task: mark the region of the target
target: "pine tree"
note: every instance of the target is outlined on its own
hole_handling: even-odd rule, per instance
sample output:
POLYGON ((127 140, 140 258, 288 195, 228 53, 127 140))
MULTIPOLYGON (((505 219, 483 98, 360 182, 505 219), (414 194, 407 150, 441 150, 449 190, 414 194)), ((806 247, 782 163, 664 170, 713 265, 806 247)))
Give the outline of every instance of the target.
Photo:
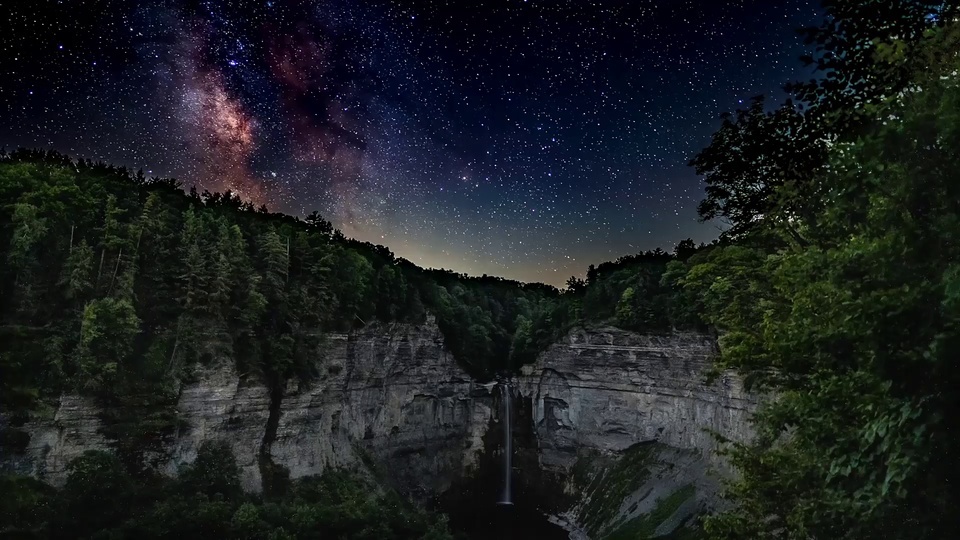
POLYGON ((139 320, 132 305, 128 299, 108 297, 90 301, 83 310, 80 338, 77 350, 77 358, 79 370, 79 383, 82 388, 98 393, 111 392, 115 387, 121 366, 130 359, 134 339, 139 332, 139 320))
POLYGON ((142 313, 145 323, 151 326, 168 324, 178 311, 176 294, 178 265, 177 246, 180 240, 177 230, 180 215, 172 211, 170 205, 165 203, 158 192, 152 192, 148 196, 136 224, 139 236, 138 269, 136 296, 138 305, 150 307, 142 313))
POLYGON ((59 284, 63 288, 65 297, 69 300, 80 305, 93 287, 94 250, 87 244, 86 239, 82 239, 70 251, 65 261, 59 284))
POLYGON ((41 285, 38 273, 39 269, 39 250, 48 229, 47 220, 40 216, 37 206, 25 203, 18 203, 13 206, 12 224, 14 229, 6 259, 13 272, 16 312, 28 321, 38 309, 41 285))
POLYGON ((103 223, 99 230, 101 234, 100 251, 100 259, 97 274, 97 287, 106 293, 113 283, 119 268, 124 248, 127 244, 127 236, 126 225, 123 221, 126 211, 118 206, 116 197, 112 194, 107 197, 105 206, 103 223))

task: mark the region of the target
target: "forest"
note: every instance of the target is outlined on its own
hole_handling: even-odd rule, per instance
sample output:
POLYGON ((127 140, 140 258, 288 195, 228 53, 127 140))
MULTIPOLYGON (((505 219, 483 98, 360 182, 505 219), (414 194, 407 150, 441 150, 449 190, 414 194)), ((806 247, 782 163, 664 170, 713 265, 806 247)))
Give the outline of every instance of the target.
POLYGON ((38 481, 23 477, 0 477, 0 486, 5 494, 0 504, 0 538, 223 538, 279 540, 336 538, 358 540, 421 538, 425 540, 453 540, 443 516, 432 516, 417 509, 395 492, 386 490, 357 475, 340 471, 297 480, 266 500, 245 494, 241 490, 239 470, 227 444, 209 443, 201 447, 194 463, 182 468, 174 479, 148 474, 133 475, 112 452, 90 451, 70 463, 68 481, 59 492, 38 481))
MULTIPOLYGON (((379 511, 385 532, 351 529, 352 538, 446 537, 443 523, 405 507, 387 494, 371 497, 348 476, 303 480, 273 501, 250 501, 235 489, 231 458, 215 451, 174 480, 152 479, 159 487, 148 495, 130 480, 135 456, 172 426, 176 388, 193 364, 231 359, 242 374, 276 387, 295 377, 310 379, 323 335, 375 324, 420 323, 434 316, 455 359, 473 376, 483 380, 533 361, 538 353, 576 324, 606 324, 651 333, 699 328, 719 336, 719 368, 738 370, 752 390, 772 396, 754 419, 758 436, 751 444, 726 444, 726 450, 739 475, 725 487, 726 509, 703 519, 704 535, 717 539, 773 539, 948 538, 960 528, 958 409, 960 330, 960 61, 960 14, 953 2, 824 1, 825 23, 805 31, 817 77, 785 87, 791 98, 779 105, 757 97, 748 108, 724 115, 711 143, 690 161, 708 185, 699 215, 728 225, 721 237, 709 246, 682 240, 670 251, 652 250, 591 267, 563 288, 418 268, 385 248, 348 239, 317 213, 301 218, 272 213, 230 193, 184 192, 180 182, 46 152, 19 150, 0 157, 0 406, 15 418, 43 408, 64 391, 81 392, 134 413, 112 425, 136 434, 136 447, 120 449, 119 458, 94 453, 73 465, 67 486, 57 494, 24 478, 6 478, 0 528, 27 522, 38 531, 57 531, 59 511, 108 500, 84 530, 162 536, 162 525, 222 535, 225 526, 283 539, 306 519, 330 519, 330 508, 349 504, 351 517, 379 511), (145 509, 132 521, 108 511, 122 495, 145 509), (177 493, 203 501, 180 511, 177 493), (317 483, 336 482, 334 500, 317 483), (220 467, 214 480, 203 466, 220 467)), ((0 432, 4 449, 24 444, 14 427, 0 432)))
MULTIPOLYGON (((64 392, 90 396, 103 405, 110 437, 116 441, 115 454, 93 454, 78 460, 62 493, 25 478, 3 478, 10 493, 19 493, 0 508, 0 528, 17 535, 30 529, 40 536, 155 535, 151 514, 175 503, 189 486, 164 479, 143 466, 143 458, 177 428, 176 402, 180 385, 190 380, 194 366, 230 361, 245 380, 262 382, 278 392, 292 377, 307 381, 316 376, 325 335, 374 325, 423 324, 433 316, 453 357, 471 375, 482 381, 525 364, 574 325, 600 321, 643 331, 668 331, 672 325, 690 325, 696 317, 669 309, 679 290, 661 284, 661 276, 676 256, 655 250, 591 268, 585 282, 572 277, 566 290, 486 276, 472 277, 445 270, 425 270, 393 255, 387 248, 350 240, 315 212, 302 219, 255 208, 235 195, 184 190, 177 180, 144 177, 142 173, 47 152, 20 150, 0 156, 0 226, 4 264, 0 269, 0 409, 10 422, 0 426, 0 444, 5 452, 21 452, 29 440, 19 427, 31 416, 49 414, 64 392), (84 533, 55 521, 60 512, 92 512, 104 494, 88 486, 73 494, 71 485, 119 484, 116 502, 132 498, 143 503, 141 518, 104 517, 84 533), (141 492, 131 486, 148 481, 141 492)), ((216 503, 197 502, 200 515, 187 514, 175 525, 207 537, 240 533, 226 527, 242 513, 272 512, 268 529, 279 539, 296 526, 274 506, 299 495, 296 486, 263 503, 234 492, 203 492, 216 503)), ((352 504, 372 513, 385 502, 378 499, 310 500, 308 504, 330 513, 326 505, 352 504)), ((363 492, 362 479, 345 474, 312 480, 363 492)), ((348 529, 345 538, 390 538, 382 530, 348 529)), ((221 451, 210 456, 220 469, 232 470, 230 452, 221 451)), ((421 532, 443 538, 446 528, 426 524, 421 532)), ((679 251, 694 249, 688 240, 679 251)), ((373 518, 362 514, 353 524, 373 518)))
MULTIPOLYGON (((191 365, 229 357, 239 372, 279 387, 292 377, 311 378, 322 335, 380 323, 422 324, 428 315, 434 316, 455 359, 480 381, 534 360, 538 352, 577 322, 613 321, 625 328, 652 331, 696 323, 694 315, 669 312, 677 291, 661 284, 661 275, 677 256, 658 250, 621 258, 588 271, 586 280, 571 278, 565 291, 539 283, 526 284, 489 276, 473 277, 441 269, 423 270, 381 246, 350 240, 315 212, 303 219, 255 208, 232 193, 184 192, 176 180, 151 178, 117 167, 69 158, 56 153, 21 150, 0 156, 0 198, 6 211, 0 216, 6 265, 2 268, 2 325, 3 405, 10 410, 26 409, 69 388, 116 404, 129 395, 151 395, 161 400, 191 365)), ((690 240, 678 245, 678 252, 694 251, 690 240)))

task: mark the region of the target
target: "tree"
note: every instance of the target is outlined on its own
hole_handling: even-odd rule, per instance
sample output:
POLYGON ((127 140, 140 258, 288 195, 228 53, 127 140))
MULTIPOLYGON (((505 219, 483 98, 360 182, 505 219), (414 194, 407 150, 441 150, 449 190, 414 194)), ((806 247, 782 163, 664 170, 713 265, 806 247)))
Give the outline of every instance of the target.
POLYGON ((94 253, 92 248, 82 239, 70 252, 65 261, 59 284, 63 287, 65 297, 69 300, 80 303, 93 288, 93 275, 94 253))
POLYGON ((236 535, 235 538, 248 539, 257 539, 264 538, 270 529, 269 525, 261 518, 259 509, 255 504, 249 503, 244 503, 235 511, 231 520, 231 525, 236 535))
POLYGON ((47 220, 39 215, 38 208, 30 204, 20 203, 14 205, 12 216, 13 233, 6 259, 13 273, 14 289, 17 296, 17 311, 29 318, 36 311, 39 294, 37 289, 40 284, 37 274, 40 262, 39 255, 39 248, 47 231, 47 220))
POLYGON ((210 265, 202 240, 206 232, 202 219, 191 206, 184 214, 183 225, 180 242, 181 255, 183 263, 182 272, 180 276, 181 285, 180 303, 184 313, 191 317, 201 317, 209 311, 210 265))
POLYGON ((590 264, 587 271, 586 276, 586 282, 585 282, 587 286, 593 285, 597 281, 598 277, 597 269, 594 264, 590 264))
POLYGON ((690 163, 707 184, 706 197, 699 205, 698 212, 702 220, 722 218, 731 226, 726 234, 731 237, 737 237, 762 224, 788 232, 795 241, 804 241, 795 229, 794 221, 814 199, 817 187, 811 184, 813 174, 823 163, 827 137, 813 121, 790 102, 771 112, 766 111, 764 96, 757 96, 747 109, 723 115, 721 127, 713 136, 711 144, 695 156, 690 163))
MULTIPOLYGON (((141 314, 147 326, 168 324, 179 312, 176 294, 179 261, 178 246, 181 240, 178 230, 181 217, 164 199, 160 191, 153 191, 148 195, 141 212, 136 221, 136 227, 138 238, 138 278, 136 286, 136 296, 139 304, 150 306, 150 310, 141 314)), ((192 242, 194 238, 186 238, 192 242)))
POLYGON ((271 228, 257 238, 257 249, 262 269, 263 280, 261 286, 264 294, 273 307, 278 307, 284 297, 284 291, 289 269, 288 253, 285 241, 271 228))
POLYGON ((312 228, 324 236, 328 236, 332 234, 333 228, 330 222, 323 219, 317 211, 314 211, 305 218, 305 222, 312 228))
POLYGON ((392 266, 382 266, 377 275, 376 287, 377 309, 377 319, 386 322, 396 320, 401 313, 406 301, 406 283, 401 272, 392 266))
POLYGON ((139 320, 129 300, 110 297, 90 301, 84 309, 79 343, 77 349, 80 383, 82 387, 98 392, 108 392, 113 390, 112 385, 117 379, 118 371, 131 356, 134 339, 139 332, 139 320))
POLYGON ((697 247, 693 240, 689 238, 679 241, 674 249, 674 255, 677 260, 681 261, 685 261, 691 257, 697 251, 697 247))
POLYGON ((132 482, 117 457, 108 452, 89 450, 70 462, 67 467, 67 480, 60 498, 63 506, 57 516, 55 528, 61 535, 73 537, 85 537, 117 525, 129 515, 127 509, 132 488, 132 482))
POLYGON ((196 459, 191 463, 183 467, 179 473, 179 482, 182 492, 190 495, 199 493, 211 497, 219 495, 228 499, 238 497, 242 491, 240 481, 240 470, 230 447, 223 441, 204 442, 198 450, 196 459))
POLYGON ((821 27, 804 29, 808 43, 817 45, 817 55, 804 58, 821 76, 810 81, 790 84, 786 88, 793 98, 769 112, 762 96, 755 97, 749 108, 722 116, 722 124, 709 145, 689 162, 707 183, 707 195, 698 208, 702 220, 719 218, 729 221, 727 236, 735 238, 757 227, 770 227, 783 233, 791 242, 803 244, 808 241, 797 227, 797 221, 811 221, 818 215, 825 191, 819 171, 827 162, 829 145, 859 135, 875 118, 875 107, 904 91, 918 75, 939 64, 924 53, 929 29, 955 19, 960 7, 952 3, 899 0, 880 2, 873 0, 831 0, 823 1, 826 17, 821 27))
POLYGON ((638 319, 635 312, 635 290, 631 287, 627 287, 622 294, 616 306, 616 315, 617 323, 620 327, 630 329, 638 327, 638 319))
POLYGON ((353 326, 360 319, 365 322, 372 315, 371 302, 371 292, 374 273, 373 267, 367 259, 355 251, 340 248, 334 252, 335 268, 333 278, 333 291, 338 301, 338 310, 346 321, 347 326, 353 326))
POLYGON ((109 293, 112 288, 121 263, 124 248, 129 248, 127 225, 124 221, 127 211, 118 204, 116 196, 110 194, 107 198, 104 210, 103 224, 100 228, 101 237, 100 248, 100 258, 97 275, 97 286, 109 293))
MULTIPOLYGON (((706 520, 705 529, 714 538, 779 538, 785 536, 813 538, 947 538, 960 526, 956 513, 958 472, 953 465, 960 456, 960 445, 952 434, 959 428, 953 391, 960 379, 953 352, 960 344, 960 249, 955 241, 960 235, 960 188, 954 175, 960 164, 960 87, 955 76, 923 75, 921 90, 908 92, 873 109, 874 119, 856 141, 836 144, 818 182, 823 188, 822 208, 810 228, 817 243, 783 250, 760 263, 759 257, 724 249, 709 262, 692 268, 685 285, 698 290, 711 319, 724 326, 721 349, 723 365, 735 368, 778 394, 756 417, 757 440, 732 447, 731 457, 743 476, 729 488, 735 508, 706 520)), ((937 49, 930 56, 947 55, 957 67, 954 51, 934 32, 925 46, 937 49)))
POLYGON ((566 281, 567 291, 571 294, 577 295, 582 293, 586 287, 586 282, 581 278, 575 276, 572 276, 566 281))
POLYGON ((517 325, 513 337, 510 353, 513 366, 522 365, 528 358, 534 346, 533 339, 533 325, 531 320, 521 314, 517 319, 517 325))

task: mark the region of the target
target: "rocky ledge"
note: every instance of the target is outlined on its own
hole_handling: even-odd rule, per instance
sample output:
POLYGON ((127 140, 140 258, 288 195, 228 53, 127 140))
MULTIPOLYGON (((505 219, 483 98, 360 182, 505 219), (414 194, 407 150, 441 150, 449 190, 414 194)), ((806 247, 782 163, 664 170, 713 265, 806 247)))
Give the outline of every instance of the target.
POLYGON ((611 534, 619 527, 647 527, 649 534, 670 532, 700 510, 716 503, 717 478, 730 470, 717 455, 715 433, 740 442, 751 437, 750 416, 758 403, 744 390, 738 378, 727 372, 707 381, 716 351, 715 339, 705 334, 679 333, 659 336, 641 335, 610 327, 574 330, 543 353, 534 365, 525 366, 519 379, 521 396, 530 400, 541 468, 565 479, 564 486, 575 502, 557 518, 597 538, 611 534), (654 511, 664 519, 656 523, 645 522, 654 511))
MULTIPOLYGON (((375 326, 356 333, 328 335, 317 351, 318 377, 308 382, 295 382, 276 392, 237 374, 228 358, 198 369, 193 381, 182 386, 176 406, 177 428, 149 461, 171 475, 182 464, 192 461, 203 441, 220 440, 230 443, 241 467, 245 488, 261 490, 265 465, 281 465, 294 478, 361 463, 382 473, 404 492, 419 499, 431 498, 470 475, 485 475, 482 456, 498 452, 499 442, 487 431, 499 421, 500 393, 471 379, 453 360, 433 319, 422 325, 375 326)), ((712 337, 699 334, 647 336, 604 327, 574 330, 543 353, 535 364, 524 367, 512 386, 522 414, 515 419, 520 433, 515 451, 542 472, 535 477, 560 484, 566 494, 563 505, 550 508, 554 520, 583 535, 601 538, 620 526, 642 526, 661 532, 673 529, 715 500, 716 482, 708 472, 722 468, 711 431, 742 441, 750 436, 749 417, 756 404, 733 375, 723 374, 709 384, 705 379, 716 349, 712 337), (665 516, 656 523, 648 523, 651 512, 665 516)), ((30 436, 21 452, 0 455, 0 466, 62 485, 68 462, 86 450, 113 448, 103 423, 106 416, 90 399, 63 395, 53 418, 31 419, 17 429, 30 436)), ((0 414, 0 429, 12 422, 0 414)))
MULTIPOLYGON (((329 467, 340 467, 372 462, 385 471, 400 489, 412 495, 440 492, 473 463, 490 418, 490 389, 473 381, 453 360, 433 319, 421 326, 403 325, 375 326, 356 333, 327 335, 316 356, 320 376, 308 383, 291 382, 281 395, 272 395, 266 386, 246 379, 236 372, 229 358, 198 368, 189 382, 182 386, 176 406, 177 428, 150 461, 162 471, 173 475, 181 464, 192 462, 204 441, 222 440, 231 446, 240 466, 244 488, 253 491, 261 490, 263 460, 285 467, 293 478, 320 473, 329 467)), ((58 486, 66 480, 66 463, 89 449, 111 449, 114 442, 105 437, 104 412, 91 399, 65 394, 52 418, 35 418, 18 428, 30 436, 23 452, 0 456, 0 467, 32 475, 58 486)), ((12 422, 0 415, 0 428, 12 422)))

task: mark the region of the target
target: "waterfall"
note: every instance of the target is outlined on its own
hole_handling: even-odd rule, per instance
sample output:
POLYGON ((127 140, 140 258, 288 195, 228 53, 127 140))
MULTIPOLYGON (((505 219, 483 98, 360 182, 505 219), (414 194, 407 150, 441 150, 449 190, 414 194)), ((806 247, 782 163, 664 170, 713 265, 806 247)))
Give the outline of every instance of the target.
POLYGON ((497 504, 506 505, 512 505, 512 440, 511 395, 509 383, 502 384, 504 414, 502 419, 504 440, 503 446, 504 464, 504 478, 503 493, 501 499, 497 504))

